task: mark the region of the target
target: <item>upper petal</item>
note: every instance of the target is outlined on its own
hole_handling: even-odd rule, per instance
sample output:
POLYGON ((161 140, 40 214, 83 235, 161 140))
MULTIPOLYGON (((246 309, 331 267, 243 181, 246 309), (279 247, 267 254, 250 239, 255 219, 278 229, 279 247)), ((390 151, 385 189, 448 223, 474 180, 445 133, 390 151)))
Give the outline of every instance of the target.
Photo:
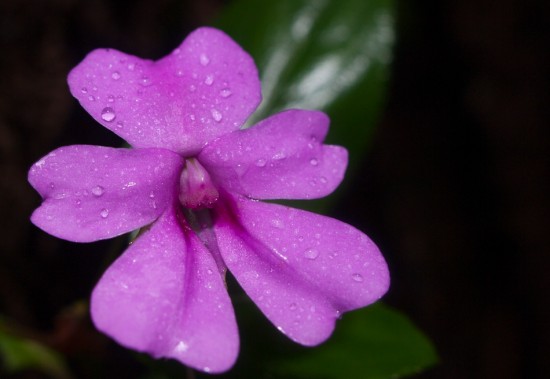
POLYGON ((261 101, 261 90, 257 70, 251 57, 227 35, 213 28, 200 28, 191 33, 171 54, 155 62, 126 54, 113 49, 99 49, 92 52, 69 74, 68 80, 71 92, 97 121, 123 138, 135 147, 163 147, 187 155, 195 154, 208 141, 239 128, 261 101))
POLYGON ((194 368, 208 372, 221 372, 231 368, 237 356, 239 344, 237 327, 232 306, 223 281, 212 256, 179 216, 174 208, 170 208, 150 229, 142 234, 106 271, 92 294, 91 307, 92 317, 97 328, 109 335, 122 345, 160 357, 174 358, 194 368))
POLYGON ((303 199, 323 197, 332 192, 342 181, 347 164, 347 151, 339 146, 322 145, 328 130, 329 120, 325 114, 317 111, 289 110, 267 118, 251 128, 240 130, 224 136, 206 146, 198 157, 201 162, 220 185, 228 191, 257 199, 303 199))
POLYGON ((30 169, 28 179, 31 184, 43 197, 44 201, 31 217, 32 222, 45 231, 60 238, 77 242, 86 242, 109 238, 131 231, 148 224, 160 216, 176 195, 176 185, 183 163, 182 157, 168 150, 160 149, 119 149, 95 146, 75 145, 56 149, 33 165, 30 169))
POLYGON ((291 208, 239 198, 232 205, 228 202, 227 208, 220 209, 215 228, 221 253, 226 264, 246 292, 277 328, 297 342, 307 345, 313 345, 323 342, 332 332, 336 320, 342 312, 366 306, 376 301, 387 291, 389 284, 389 273, 385 262, 377 247, 365 234, 346 224, 330 218, 291 208))

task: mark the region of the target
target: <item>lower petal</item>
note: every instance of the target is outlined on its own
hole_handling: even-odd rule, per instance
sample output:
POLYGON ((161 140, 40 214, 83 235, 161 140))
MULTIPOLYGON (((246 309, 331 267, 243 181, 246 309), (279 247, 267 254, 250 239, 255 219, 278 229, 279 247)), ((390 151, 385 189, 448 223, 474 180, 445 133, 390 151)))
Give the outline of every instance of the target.
POLYGON ((136 240, 119 259, 114 262, 105 273, 93 292, 91 304, 92 317, 97 328, 109 335, 122 345, 160 357, 174 358, 194 368, 207 372, 224 372, 233 365, 238 353, 238 332, 232 306, 226 290, 224 281, 217 269, 215 261, 195 234, 186 225, 175 209, 169 209, 153 226, 136 240))
POLYGON ((274 325, 293 340, 305 345, 316 345, 327 339, 333 331, 336 319, 344 312, 366 306, 376 301, 388 290, 389 276, 386 264, 378 249, 368 237, 353 227, 336 220, 296 209, 239 198, 232 202, 226 202, 226 208, 219 210, 219 217, 216 221, 215 228, 221 253, 227 266, 247 293, 274 325))

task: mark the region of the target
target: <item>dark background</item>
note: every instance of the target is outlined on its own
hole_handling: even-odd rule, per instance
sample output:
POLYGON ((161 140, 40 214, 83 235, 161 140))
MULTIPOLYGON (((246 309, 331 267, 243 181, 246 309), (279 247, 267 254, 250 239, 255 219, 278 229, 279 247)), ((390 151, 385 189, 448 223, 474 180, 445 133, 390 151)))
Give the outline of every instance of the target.
MULTIPOLYGON (((365 162, 333 214, 365 231, 382 247, 394 277, 386 302, 409 315, 433 340, 441 356, 440 365, 418 376, 425 378, 543 378, 550 373, 550 310, 549 305, 550 283, 547 235, 549 224, 550 28, 550 1, 499 0, 423 1, 398 1, 398 35, 388 101, 365 162)), ((191 29, 211 22, 227 1, 157 0, 153 1, 1 0, 0 11, 0 312, 20 334, 42 341, 67 355, 79 378, 87 370, 82 355, 108 368, 114 377, 132 377, 132 368, 123 367, 128 354, 95 332, 80 301, 87 298, 110 256, 124 246, 125 240, 79 245, 55 239, 32 226, 27 218, 41 200, 25 180, 29 166, 57 146, 80 143, 116 146, 121 141, 98 125, 71 98, 65 80, 68 71, 96 47, 111 47, 140 56, 158 59, 176 46, 191 29)))

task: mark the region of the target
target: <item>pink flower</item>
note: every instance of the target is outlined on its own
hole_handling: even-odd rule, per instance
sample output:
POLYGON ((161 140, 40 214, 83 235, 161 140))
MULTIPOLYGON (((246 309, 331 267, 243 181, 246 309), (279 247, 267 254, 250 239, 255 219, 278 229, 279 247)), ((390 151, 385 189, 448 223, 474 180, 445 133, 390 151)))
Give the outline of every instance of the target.
POLYGON ((91 312, 95 325, 122 345, 160 357, 169 357, 206 372, 223 372, 232 366, 237 356, 239 343, 234 313, 225 287, 224 276, 228 268, 251 299, 281 332, 300 344, 317 345, 328 338, 342 312, 363 307, 378 300, 388 289, 389 279, 386 263, 374 243, 357 229, 331 218, 258 200, 319 198, 329 194, 341 183, 347 163, 347 152, 343 147, 322 145, 330 124, 326 115, 318 111, 290 110, 275 115, 246 130, 240 128, 262 100, 257 69, 250 56, 222 32, 208 27, 195 30, 173 53, 153 63, 109 48, 93 51, 68 76, 71 92, 97 121, 132 144, 133 149, 81 145, 58 148, 34 164, 29 173, 29 181, 45 200, 32 216, 33 223, 54 236, 76 242, 87 242, 114 237, 143 227, 141 234, 104 274, 91 295, 91 312))

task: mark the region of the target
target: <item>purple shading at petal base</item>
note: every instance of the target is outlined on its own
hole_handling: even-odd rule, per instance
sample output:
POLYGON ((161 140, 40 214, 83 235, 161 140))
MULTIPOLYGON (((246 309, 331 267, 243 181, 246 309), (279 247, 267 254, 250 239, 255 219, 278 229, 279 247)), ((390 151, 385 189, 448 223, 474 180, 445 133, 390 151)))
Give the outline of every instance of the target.
POLYGON ((71 92, 97 121, 136 147, 161 147, 189 156, 197 153, 207 142, 239 128, 256 108, 261 100, 261 89, 257 70, 251 57, 229 37, 221 31, 210 28, 199 28, 193 32, 169 55, 155 62, 143 59, 111 49, 99 49, 92 52, 69 74, 68 80, 71 92))
POLYGON ((293 340, 305 345, 316 345, 327 339, 332 332, 336 320, 343 312, 363 307, 375 302, 387 291, 389 284, 389 275, 386 264, 377 247, 368 237, 356 229, 337 220, 296 209, 239 198, 233 202, 227 201, 227 208, 221 209, 215 227, 221 254, 227 266, 246 292, 275 326, 293 340))
POLYGON ((33 165, 29 172, 29 181, 45 200, 31 217, 32 222, 45 231, 57 237, 76 242, 88 242, 109 238, 132 231, 150 223, 160 216, 176 195, 178 177, 184 163, 180 156, 168 150, 160 149, 120 149, 95 146, 75 145, 56 149, 33 165))
POLYGON ((92 317, 97 328, 109 335, 122 345, 160 357, 174 358, 185 364, 200 370, 213 373, 226 371, 232 366, 237 356, 239 347, 238 332, 232 306, 222 277, 217 269, 214 259, 174 209, 169 209, 149 230, 144 232, 107 270, 93 292, 91 306, 92 317))

